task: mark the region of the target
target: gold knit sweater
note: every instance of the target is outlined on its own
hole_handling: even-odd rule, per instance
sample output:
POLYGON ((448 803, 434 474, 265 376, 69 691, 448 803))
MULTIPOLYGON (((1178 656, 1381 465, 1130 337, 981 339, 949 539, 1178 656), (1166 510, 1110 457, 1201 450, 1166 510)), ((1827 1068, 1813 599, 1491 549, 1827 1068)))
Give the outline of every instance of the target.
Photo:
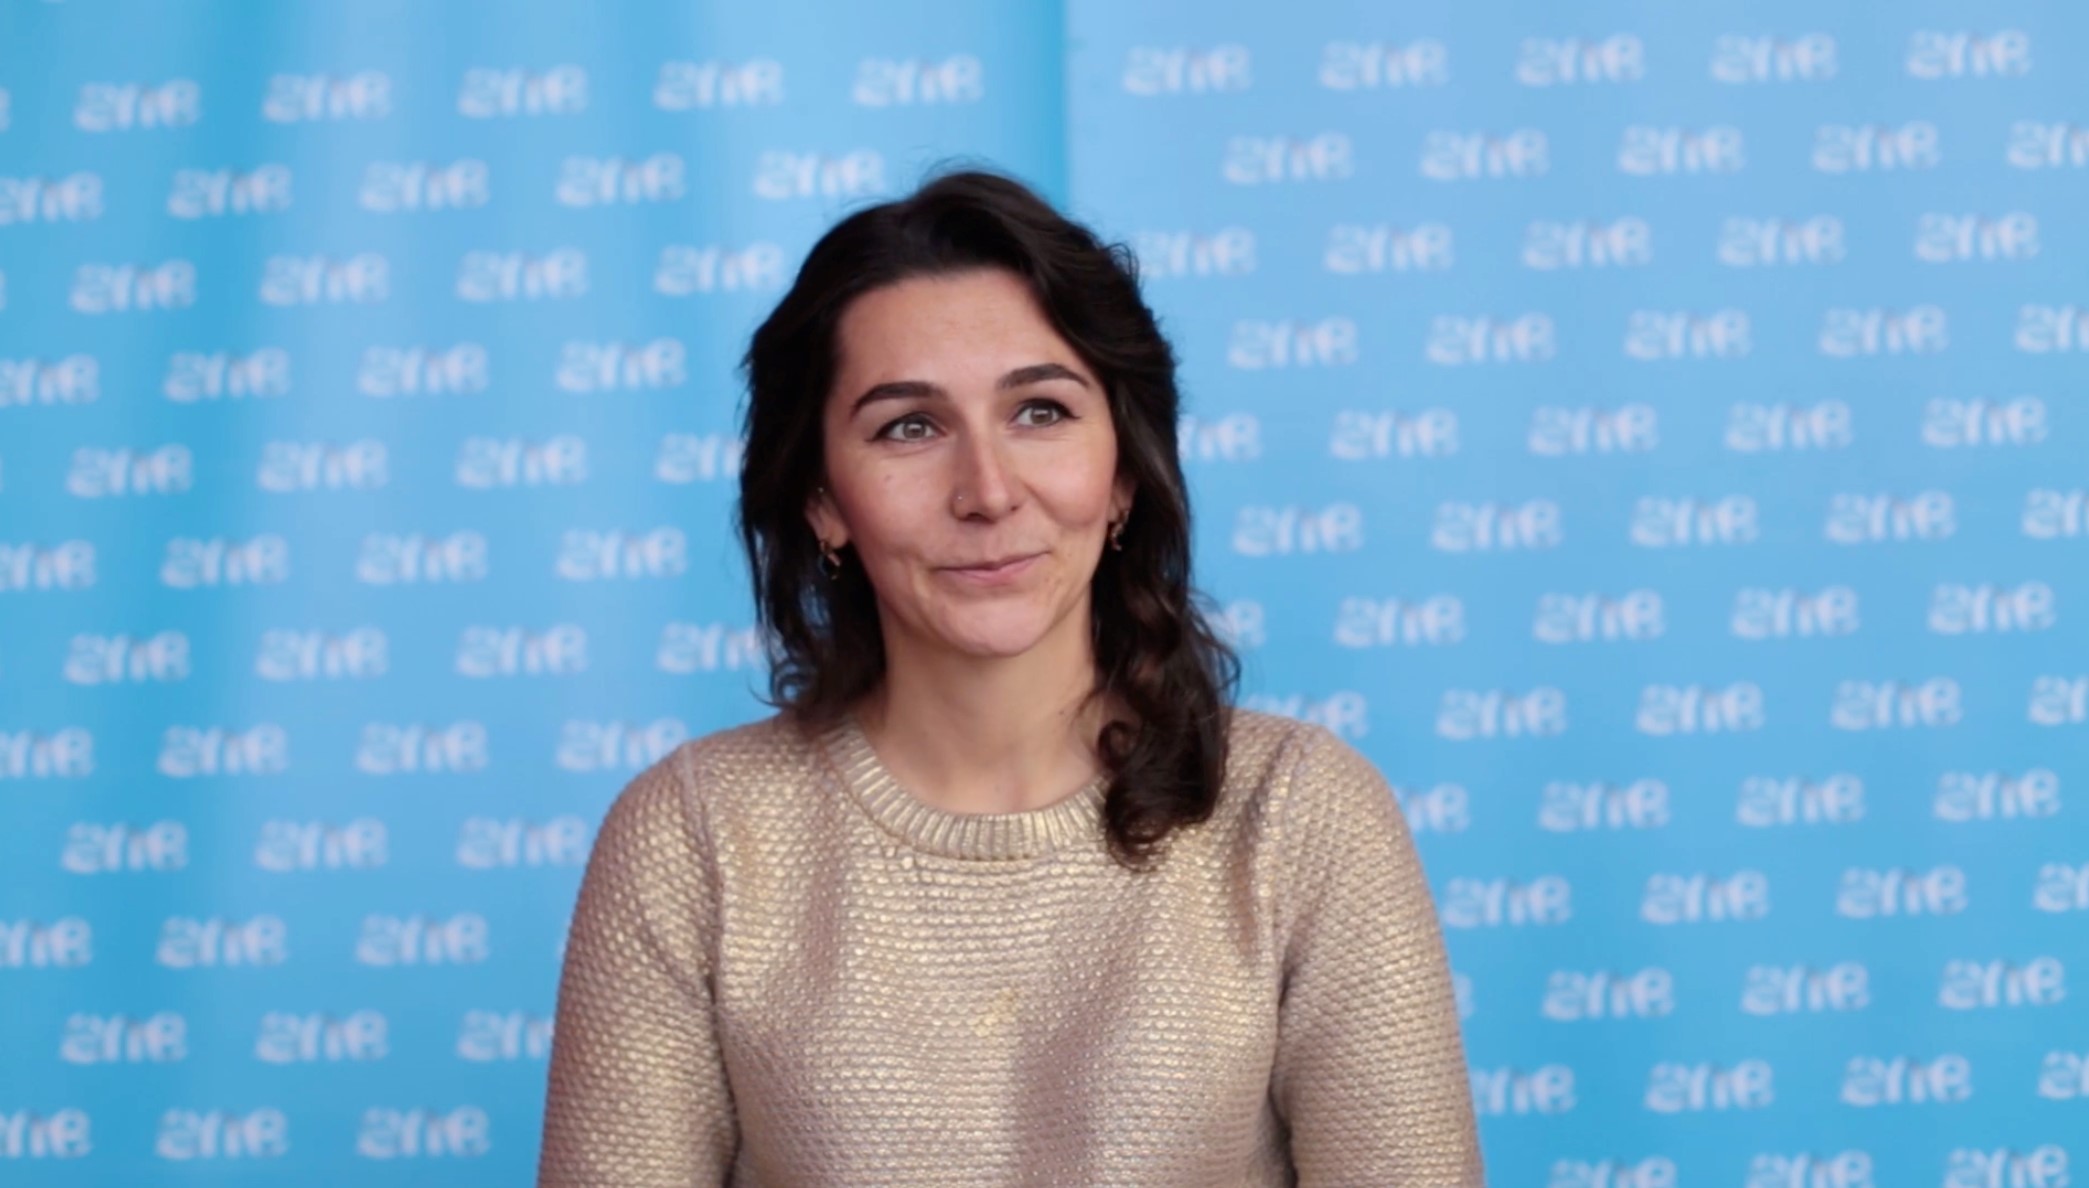
POLYGON ((1051 806, 1017 813, 963 814, 930 806, 896 783, 852 717, 808 737, 780 714, 687 742, 634 778, 608 809, 583 877, 560 978, 538 1180, 541 1187, 1100 1185, 1193 1188, 1276 1185, 1477 1188, 1484 1174, 1449 970, 1428 886, 1388 783, 1366 757, 1326 728, 1259 711, 1233 710, 1229 775, 1212 819, 1172 834, 1164 860, 1142 876, 1111 863, 1101 835, 1102 777, 1051 806))

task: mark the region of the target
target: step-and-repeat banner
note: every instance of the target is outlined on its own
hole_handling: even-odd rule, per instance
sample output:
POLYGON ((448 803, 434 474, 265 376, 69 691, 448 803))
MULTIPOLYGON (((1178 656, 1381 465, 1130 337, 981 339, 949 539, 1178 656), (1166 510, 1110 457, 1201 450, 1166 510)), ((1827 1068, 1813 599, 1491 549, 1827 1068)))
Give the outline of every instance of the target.
POLYGON ((2089 257, 2089 10, 2057 2, 1947 3, 1097 3, 279 5, 15 0, 0 10, 0 1183, 32 1185, 525 1183, 531 1177, 562 934, 595 823, 625 779, 682 740, 767 713, 744 564, 730 531, 744 339, 831 220, 955 163, 1009 170, 1138 254, 1147 290, 1182 354, 1200 579, 1246 659, 1248 703, 1327 724, 1372 757, 1395 784, 1439 898, 1493 1182, 1549 1188, 2063 1188, 2089 1173, 2089 257))

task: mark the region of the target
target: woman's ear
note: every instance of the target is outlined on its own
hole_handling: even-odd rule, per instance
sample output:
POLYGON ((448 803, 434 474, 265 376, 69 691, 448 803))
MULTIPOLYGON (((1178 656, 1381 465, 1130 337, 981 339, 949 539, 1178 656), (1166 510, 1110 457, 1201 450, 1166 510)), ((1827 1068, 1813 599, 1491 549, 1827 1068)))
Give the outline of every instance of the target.
POLYGON ((808 499, 805 510, 807 521, 818 540, 824 541, 829 548, 838 549, 847 542, 847 530, 834 506, 832 498, 824 487, 817 487, 808 499))
POLYGON ((1116 480, 1113 490, 1113 513, 1111 517, 1113 521, 1123 520, 1130 514, 1134 495, 1136 491, 1136 480, 1125 474, 1116 480))

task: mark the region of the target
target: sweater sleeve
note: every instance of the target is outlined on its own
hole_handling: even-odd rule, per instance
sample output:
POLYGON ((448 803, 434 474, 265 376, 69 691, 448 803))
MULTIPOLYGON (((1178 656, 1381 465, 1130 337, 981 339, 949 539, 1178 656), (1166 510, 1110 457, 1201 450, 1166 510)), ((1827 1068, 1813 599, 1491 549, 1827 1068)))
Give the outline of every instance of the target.
POLYGON ((739 1138, 713 1023, 709 933, 715 914, 708 841, 692 777, 688 746, 682 746, 637 775, 612 803, 593 843, 572 916, 558 990, 537 1181, 539 1188, 675 1188, 724 1184, 739 1138))
POLYGON ((1286 887, 1279 919, 1286 958, 1271 1094, 1286 1125, 1300 1188, 1366 1184, 1421 1188, 1484 1188, 1484 1171, 1448 960, 1424 872, 1391 786, 1367 757, 1323 726, 1300 726, 1301 751, 1278 814, 1286 887))

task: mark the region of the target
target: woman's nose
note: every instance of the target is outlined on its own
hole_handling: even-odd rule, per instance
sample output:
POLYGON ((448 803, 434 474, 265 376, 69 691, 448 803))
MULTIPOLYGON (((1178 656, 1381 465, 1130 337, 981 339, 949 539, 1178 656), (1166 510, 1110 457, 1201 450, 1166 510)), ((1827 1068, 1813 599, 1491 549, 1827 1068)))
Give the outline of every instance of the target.
POLYGON ((1016 477, 1011 473, 998 441, 990 434, 971 434, 962 448, 953 507, 961 514, 977 512, 993 515, 1004 514, 1015 500, 1016 477))

